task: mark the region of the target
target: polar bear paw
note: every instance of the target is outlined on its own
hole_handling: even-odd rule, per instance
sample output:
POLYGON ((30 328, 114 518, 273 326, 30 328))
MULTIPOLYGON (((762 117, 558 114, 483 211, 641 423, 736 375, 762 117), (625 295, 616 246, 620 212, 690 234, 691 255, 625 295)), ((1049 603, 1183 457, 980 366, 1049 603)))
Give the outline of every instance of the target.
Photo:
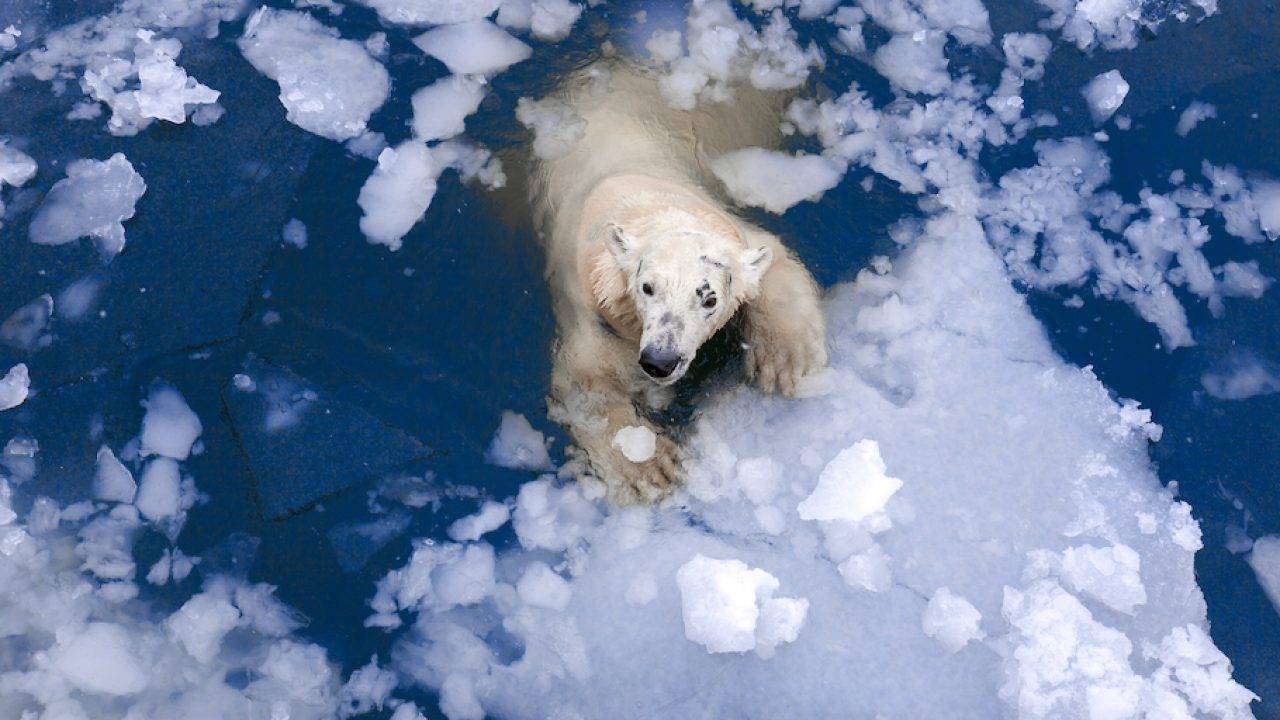
POLYGON ((780 393, 788 397, 795 397, 800 382, 806 375, 825 367, 827 360, 824 334, 820 325, 800 331, 779 333, 775 330, 767 334, 761 333, 749 338, 745 354, 746 372, 762 391, 769 394, 780 393))

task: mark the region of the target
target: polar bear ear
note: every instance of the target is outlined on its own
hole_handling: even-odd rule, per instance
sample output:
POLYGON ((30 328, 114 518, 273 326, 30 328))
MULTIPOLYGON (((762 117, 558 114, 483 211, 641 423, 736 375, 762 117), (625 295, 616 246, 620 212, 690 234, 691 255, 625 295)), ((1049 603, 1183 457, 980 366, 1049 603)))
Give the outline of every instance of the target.
POLYGON ((770 266, 774 258, 773 249, 767 245, 754 248, 748 248, 740 255, 739 260, 741 267, 741 281, 747 289, 747 294, 753 296, 758 290, 759 284, 763 276, 770 266))
POLYGON ((605 240, 610 250, 619 261, 623 260, 633 255, 637 248, 637 242, 635 237, 625 231, 621 226, 614 223, 608 223, 605 228, 605 240))

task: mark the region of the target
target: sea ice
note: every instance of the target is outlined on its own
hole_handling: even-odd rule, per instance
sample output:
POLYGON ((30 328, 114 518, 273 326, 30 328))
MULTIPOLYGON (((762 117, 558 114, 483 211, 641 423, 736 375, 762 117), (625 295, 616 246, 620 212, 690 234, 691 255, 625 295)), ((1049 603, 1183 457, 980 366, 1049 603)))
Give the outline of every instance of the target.
POLYGON ((1280 536, 1270 535, 1256 539, 1247 558, 1249 565, 1253 570, 1259 584, 1278 613, 1280 613, 1280 536))
POLYGON ((553 467, 548 453, 546 440, 542 433, 534 429, 525 416, 509 411, 503 411, 500 425, 485 454, 486 461, 499 466, 513 469, 534 470, 548 470, 553 467))
POLYGON ((780 214, 802 201, 819 199, 822 194, 836 186, 843 177, 847 164, 839 160, 817 155, 793 155, 761 148, 747 148, 726 154, 712 160, 710 166, 713 172, 724 184, 731 197, 740 204, 758 207, 780 214))
POLYGON ((1214 105, 1199 101, 1192 101, 1180 116, 1175 129, 1179 136, 1186 137, 1200 122, 1217 117, 1217 110, 1214 105))
POLYGON ((1203 374, 1201 378, 1201 384, 1212 397, 1222 400, 1243 400, 1252 397, 1280 392, 1280 374, 1252 354, 1242 353, 1232 357, 1223 368, 1203 374))
POLYGON ((815 488, 796 508, 801 519, 830 521, 841 520, 860 522, 875 513, 882 512, 890 499, 903 485, 902 480, 886 475, 886 467, 876 442, 872 440, 863 440, 843 450, 823 468, 815 488))
POLYGON ((282 238, 284 242, 298 249, 306 249, 308 242, 308 234, 306 225, 300 220, 296 218, 291 218, 285 225, 282 230, 282 238))
POLYGON ((586 121, 573 112, 572 108, 563 101, 553 97, 535 101, 529 98, 519 98, 517 105, 516 117, 524 125, 534 132, 533 149, 536 155, 544 159, 555 159, 568 154, 586 132, 586 121))
POLYGON ((93 497, 98 500, 122 503, 133 503, 137 489, 137 485, 131 472, 123 465, 110 448, 104 445, 98 451, 96 458, 96 470, 93 488, 93 497))
POLYGON ((117 153, 104 161, 85 159, 73 161, 67 165, 65 178, 55 183, 46 196, 29 228, 31 242, 44 245, 61 245, 83 237, 93 237, 103 256, 109 259, 119 253, 125 246, 125 231, 122 223, 134 216, 136 204, 146 190, 146 184, 123 154, 117 153))
POLYGON ((612 439, 612 446, 619 449, 628 460, 634 463, 642 463, 648 461, 654 456, 656 448, 656 434, 647 427, 639 426, 630 426, 619 429, 612 439))
POLYGON ((938 589, 929 600, 921 619, 923 632, 927 635, 936 639, 949 651, 953 653, 957 652, 970 642, 985 637, 980 625, 982 617, 978 610, 964 598, 956 595, 944 587, 938 589))
POLYGON ((9 410, 17 407, 24 403, 28 396, 30 385, 30 380, 27 365, 19 363, 8 370, 4 376, 0 378, 0 411, 9 410))
POLYGON ((180 393, 169 386, 157 386, 143 403, 146 410, 143 420, 139 451, 142 456, 159 455, 177 460, 186 460, 191 453, 192 447, 203 431, 202 424, 180 393))
POLYGON ((1104 122, 1116 112, 1123 102, 1129 91, 1130 87, 1118 70, 1111 70, 1098 75, 1083 87, 1082 93, 1088 104, 1094 122, 1100 124, 1104 122))
POLYGON ((358 0, 358 2, 374 9, 382 20, 388 23, 408 25, 442 25, 453 24, 484 19, 497 11, 503 0, 358 0))
POLYGON ((485 95, 487 85, 474 78, 454 75, 443 78, 415 92, 412 97, 413 115, 413 132, 418 139, 426 141, 446 139, 461 134, 465 128, 465 119, 477 110, 485 95))
POLYGON ((478 512, 472 515, 461 518, 450 525, 448 529, 448 536, 458 542, 472 542, 507 523, 510 518, 510 510, 505 504, 492 501, 486 501, 478 512))
POLYGON ((414 38, 413 43, 425 53, 441 61, 454 75, 470 75, 487 76, 497 74, 512 65, 528 59, 533 54, 530 47, 487 20, 476 20, 459 24, 437 27, 414 38))
POLYGON ((181 473, 178 465, 172 458, 160 457, 149 462, 143 471, 134 503, 143 517, 154 522, 175 517, 183 510, 182 504, 181 473))
POLYGON ((337 32, 326 27, 309 15, 301 12, 262 8, 248 19, 238 47, 256 69, 280 85, 279 97, 286 110, 287 120, 308 131, 339 142, 365 133, 368 119, 386 100, 390 87, 387 71, 360 43, 340 38, 337 32))
POLYGON ((26 351, 32 351, 48 345, 53 340, 47 332, 54 309, 54 303, 51 295, 45 294, 25 304, 14 311, 0 324, 0 342, 15 348, 26 351))
POLYGON ((778 579, 758 568, 751 568, 737 559, 720 560, 698 554, 681 566, 676 575, 676 581, 680 591, 685 635, 690 641, 703 645, 709 653, 744 652, 758 649, 757 644, 767 653, 780 643, 794 641, 807 613, 808 601, 771 597, 779 586, 778 579))

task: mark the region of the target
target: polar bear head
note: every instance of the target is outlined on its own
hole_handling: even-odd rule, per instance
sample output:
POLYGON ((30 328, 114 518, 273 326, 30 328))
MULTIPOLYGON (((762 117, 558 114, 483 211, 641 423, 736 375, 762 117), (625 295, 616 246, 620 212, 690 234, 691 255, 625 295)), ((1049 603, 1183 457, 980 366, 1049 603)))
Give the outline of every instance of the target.
POLYGON ((609 253, 601 253, 592 275, 592 289, 601 310, 611 323, 639 342, 638 363, 644 374, 658 385, 671 385, 683 376, 700 347, 732 318, 739 307, 758 296, 761 279, 773 260, 772 247, 749 247, 740 232, 726 217, 715 223, 686 212, 673 211, 627 226, 609 222, 602 230, 609 253))

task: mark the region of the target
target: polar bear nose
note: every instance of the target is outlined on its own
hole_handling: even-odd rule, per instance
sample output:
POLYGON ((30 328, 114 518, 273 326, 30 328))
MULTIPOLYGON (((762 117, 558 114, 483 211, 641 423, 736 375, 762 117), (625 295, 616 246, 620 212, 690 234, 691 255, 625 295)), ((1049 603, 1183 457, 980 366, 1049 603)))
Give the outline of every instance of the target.
POLYGON ((671 350, 660 349, 653 346, 646 346, 641 353, 639 363, 646 374, 655 379, 661 379, 669 377, 682 360, 678 353, 671 350))

